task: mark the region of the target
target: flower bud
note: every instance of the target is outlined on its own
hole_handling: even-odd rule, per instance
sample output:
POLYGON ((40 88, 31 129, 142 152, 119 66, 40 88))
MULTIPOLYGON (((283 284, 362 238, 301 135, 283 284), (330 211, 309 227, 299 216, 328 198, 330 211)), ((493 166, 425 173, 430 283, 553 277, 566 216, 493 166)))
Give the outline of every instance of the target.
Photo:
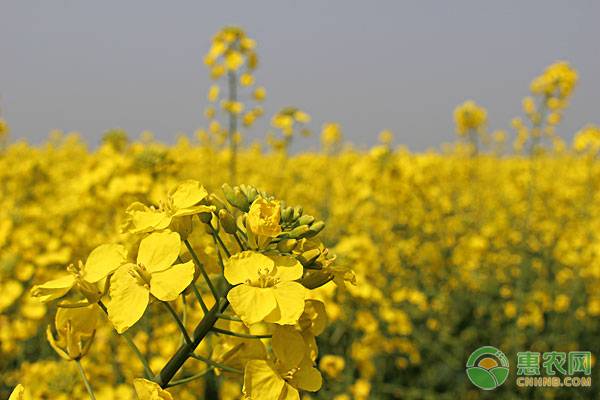
POLYGON ((289 238, 294 238, 294 239, 302 237, 302 236, 310 231, 309 227, 306 225, 300 225, 288 233, 289 238))
POLYGON ((296 245, 298 240, 294 239, 282 239, 277 245, 278 250, 283 253, 291 253, 296 245))
POLYGON ((221 225, 226 233, 230 234, 234 234, 237 231, 236 222, 232 214, 225 209, 221 209, 218 213, 218 217, 221 225))
POLYGON ((201 213, 198 215, 201 222, 207 224, 212 220, 212 213, 210 213, 204 212, 206 213, 201 213))
POLYGON ((301 225, 311 225, 315 220, 316 219, 312 216, 308 215, 302 215, 298 220, 298 224, 301 225))
POLYGON ((293 213, 293 209, 290 207, 286 207, 282 210, 281 215, 281 217, 284 223, 285 222, 289 222, 291 219, 293 213))
POLYGON ((238 187, 231 188, 228 184, 223 184, 222 189, 228 202, 235 207, 245 212, 249 211, 250 204, 248 201, 247 197, 243 194, 242 190, 238 187))
POLYGON ((303 252, 297 257, 304 267, 308 266, 314 263, 314 262, 321 254, 321 253, 320 249, 316 248, 303 252))
MULTIPOLYGON (((193 229, 192 216, 183 216, 179 218, 174 218, 171 223, 170 228, 173 232, 178 232, 181 238, 185 240, 191 233, 193 229)), ((202 221, 202 216, 206 214, 211 215, 211 213, 200 213, 199 216, 202 221)))
POLYGON ((312 237, 316 235, 321 232, 324 228, 325 227, 325 223, 322 221, 317 221, 310 226, 309 233, 307 236, 308 237, 312 237))
POLYGON ((219 197, 213 193, 211 193, 208 198, 208 202, 212 205, 215 206, 217 212, 222 209, 226 208, 226 204, 219 197))
POLYGON ((303 212, 303 208, 299 206, 295 207, 294 206, 293 213, 292 219, 295 220, 299 219, 302 216, 303 212))
POLYGON ((63 358, 67 360, 78 360, 87 354, 91 346, 96 330, 96 326, 98 318, 98 313, 95 304, 87 307, 69 308, 59 308, 56 313, 55 320, 55 328, 58 336, 55 338, 50 327, 47 328, 47 338, 52 348, 63 358))

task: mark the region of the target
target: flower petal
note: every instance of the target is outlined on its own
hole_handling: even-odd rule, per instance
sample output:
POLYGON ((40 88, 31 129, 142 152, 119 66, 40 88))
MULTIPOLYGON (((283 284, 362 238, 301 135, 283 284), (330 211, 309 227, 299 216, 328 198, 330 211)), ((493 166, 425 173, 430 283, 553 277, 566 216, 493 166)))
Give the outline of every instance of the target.
POLYGON ((174 301, 179 295, 191 282, 193 278, 195 270, 193 261, 182 264, 177 264, 163 271, 152 273, 150 284, 150 292, 159 299, 165 301, 174 301))
POLYGON ((173 264, 179 255, 181 245, 179 233, 168 231, 162 232, 155 232, 143 239, 140 243, 137 259, 138 264, 143 265, 149 272, 156 272, 164 270, 173 264))
POLYGON ((277 303, 275 299, 273 288, 259 288, 244 284, 231 288, 227 297, 237 315, 243 320, 246 325, 251 325, 261 321, 277 307, 277 303))
POLYGON ((273 292, 277 302, 277 306, 264 320, 267 322, 276 323, 282 325, 292 325, 296 323, 304 311, 304 302, 307 290, 304 286, 296 282, 283 282, 274 286, 273 288, 273 292))
POLYGON ((199 206, 194 206, 186 208, 178 209, 173 215, 173 217, 177 217, 189 215, 194 215, 200 213, 208 212, 212 212, 216 210, 217 209, 213 206, 197 205, 199 206))
POLYGON ((140 400, 174 400, 170 393, 160 387, 157 383, 144 379, 140 378, 136 378, 134 381, 134 387, 137 395, 140 400))
POLYGON ((84 275, 84 279, 89 282, 94 283, 102 279, 112 273, 126 261, 127 252, 124 246, 116 244, 105 244, 97 247, 90 253, 85 264, 84 275))
POLYGON ((275 355, 285 369, 286 370, 290 370, 297 367, 306 355, 307 349, 302 336, 293 326, 276 326, 272 336, 272 348, 275 355))
POLYGON ((303 274, 303 267, 301 263, 294 257, 290 256, 276 255, 271 255, 269 256, 274 262, 276 267, 275 276, 282 281, 293 281, 301 278, 303 274))
POLYGON ((209 194, 206 190, 198 181, 192 180, 187 180, 177 186, 173 193, 170 196, 173 202, 174 209, 184 209, 195 205, 205 198, 209 194))
POLYGON ((10 396, 8 400, 24 400, 25 398, 25 390, 22 384, 18 384, 14 389, 10 396))
POLYGON ((126 264, 118 269, 113 275, 110 281, 110 294, 111 300, 108 305, 108 316, 118 333, 122 333, 128 329, 142 317, 149 302, 149 289, 139 284, 137 279, 129 273, 136 266, 133 264, 126 264))
POLYGON ((48 302, 63 296, 74 286, 75 282, 75 277, 72 275, 65 275, 65 276, 49 281, 41 285, 36 285, 31 289, 31 293, 32 297, 36 298, 43 303, 48 302))
POLYGON ((131 218, 131 222, 133 226, 132 232, 137 233, 150 232, 156 230, 161 230, 167 228, 171 222, 171 217, 165 213, 157 210, 153 210, 146 208, 143 210, 132 210, 127 212, 131 218))
POLYGON ((318 369, 314 367, 312 362, 307 355, 300 364, 298 371, 294 375, 290 383, 290 384, 299 389, 314 392, 320 389, 322 385, 322 378, 321 374, 318 369))
POLYGON ((259 278, 258 270, 262 269, 266 269, 270 272, 275 265, 272 259, 260 253, 251 251, 243 251, 232 256, 225 262, 224 269, 224 275, 228 282, 233 285, 244 283, 249 280, 253 281, 259 278))
POLYGON ((285 386, 285 382, 277 373, 271 363, 264 360, 251 360, 246 365, 244 375, 244 381, 243 392, 246 397, 251 400, 279 399, 285 386))

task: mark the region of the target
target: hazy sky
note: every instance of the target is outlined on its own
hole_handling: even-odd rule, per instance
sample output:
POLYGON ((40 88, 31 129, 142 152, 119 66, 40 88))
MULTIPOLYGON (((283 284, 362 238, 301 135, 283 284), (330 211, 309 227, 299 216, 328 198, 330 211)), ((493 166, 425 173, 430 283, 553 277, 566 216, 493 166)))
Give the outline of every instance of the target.
MULTIPOLYGON (((456 104, 471 98, 488 108, 491 128, 507 128, 512 117, 520 113, 521 98, 527 94, 529 81, 557 58, 569 60, 580 73, 580 82, 560 131, 566 138, 587 122, 600 123, 600 1, 315 1, 170 1, 0 0, 0 108, 11 126, 13 137, 41 143, 52 128, 80 131, 89 143, 96 144, 106 128, 122 127, 136 137, 142 130, 151 130, 162 140, 173 141, 177 132, 188 132, 206 124, 203 115, 209 81, 202 59, 213 33, 226 24, 238 24, 257 40, 261 63, 256 80, 267 88, 267 116, 286 105, 296 105, 311 114, 315 131, 327 120, 342 123, 346 137, 360 145, 374 144, 378 131, 389 127, 396 135, 396 142, 421 150, 454 139, 452 111, 456 104)), ((268 117, 249 133, 250 139, 263 138, 268 126, 268 117)))

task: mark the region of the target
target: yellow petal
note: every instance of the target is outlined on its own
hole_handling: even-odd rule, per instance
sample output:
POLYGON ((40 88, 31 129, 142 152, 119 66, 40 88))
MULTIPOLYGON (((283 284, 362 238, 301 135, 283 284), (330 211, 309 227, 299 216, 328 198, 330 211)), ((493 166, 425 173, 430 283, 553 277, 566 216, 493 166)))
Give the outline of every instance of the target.
POLYGON ((98 310, 95 304, 86 307, 68 308, 58 308, 55 317, 55 326, 57 330, 67 329, 68 324, 73 332, 84 335, 91 335, 96 328, 98 317, 98 310))
POLYGON ((72 359, 58 344, 52 332, 52 330, 50 326, 48 324, 46 332, 46 337, 50 345, 60 357, 68 361, 72 361, 72 359))
POLYGON ((246 325, 251 325, 261 321, 277 307, 273 288, 259 288, 244 284, 231 288, 227 297, 237 315, 243 320, 246 325))
POLYGON ((118 333, 123 333, 140 319, 144 313, 149 301, 149 289, 139 284, 137 279, 129 273, 135 265, 131 264, 126 264, 118 269, 111 278, 110 285, 110 294, 111 300, 108 305, 108 316, 118 333))
POLYGON ((293 326, 276 326, 272 336, 272 348, 275 355, 282 365, 285 370, 290 370, 298 366, 305 356, 307 351, 305 343, 300 333, 293 326))
POLYGON ((244 381, 243 392, 246 397, 251 400, 256 400, 279 399, 285 386, 285 382, 278 374, 270 363, 264 360, 251 360, 246 365, 244 375, 244 381))
POLYGON ((276 255, 270 255, 270 258, 274 261, 276 268, 275 276, 284 282, 287 281, 293 281, 301 278, 303 274, 303 267, 301 263, 297 261, 295 257, 290 256, 276 255))
POLYGON ((99 281, 115 271, 120 266, 125 262, 127 256, 127 252, 124 246, 115 244, 105 244, 97 247, 90 253, 85 265, 84 279, 93 283, 99 281))
POLYGON ((298 321, 304 310, 304 302, 307 289, 297 282, 283 282, 274 286, 273 291, 277 304, 277 306, 264 320, 267 322, 275 323, 283 325, 293 325, 298 321))
POLYGON ((49 281, 41 285, 32 286, 34 287, 31 290, 31 295, 35 298, 42 302, 48 302, 63 296, 74 286, 75 282, 75 277, 72 275, 68 275, 49 281))
POLYGON ((195 205, 205 198, 208 194, 204 187, 197 181, 193 180, 187 180, 176 187, 174 191, 170 196, 173 202, 174 209, 181 209, 190 207, 195 205))
POLYGON ((8 400, 24 400, 25 398, 25 390, 23 386, 24 385, 18 384, 13 391, 9 397, 8 400))
POLYGON ((300 400, 300 396, 298 390, 296 389, 292 386, 286 383, 285 387, 284 388, 284 392, 280 398, 277 400, 300 400))
POLYGON ((307 355, 300 364, 298 370, 290 381, 289 383, 295 387, 304 390, 314 392, 320 389, 322 385, 322 378, 321 374, 318 369, 314 367, 312 362, 307 355))
POLYGON ((131 220, 134 227, 131 232, 137 233, 150 232, 156 230, 166 229, 169 225, 171 221, 171 217, 163 212, 155 210, 146 209, 142 211, 133 210, 128 212, 131 217, 131 220))
POLYGON ((147 379, 138 378, 134 380, 134 387, 139 400, 174 400, 170 393, 160 387, 157 383, 146 380, 147 379))
POLYGON ((211 212, 215 211, 216 208, 213 206, 198 205, 196 206, 192 206, 185 208, 178 209, 173 215, 173 217, 179 217, 189 215, 194 215, 200 213, 211 212))
POLYGON ((140 243, 137 259, 138 264, 143 265, 149 272, 156 272, 164 270, 173 264, 179 255, 181 243, 179 233, 168 231, 153 233, 146 237, 140 243))
POLYGON ((150 288, 150 292, 159 299, 165 301, 174 301, 178 296, 191 282, 193 278, 195 270, 193 261, 188 262, 183 264, 177 264, 161 272, 156 272, 151 275, 150 288))
POLYGON ((248 280, 255 281, 259 276, 258 271, 261 269, 271 271, 275 265, 272 259, 260 253, 249 251, 244 251, 230 257, 225 263, 224 276, 230 284, 234 285, 246 282, 248 280))

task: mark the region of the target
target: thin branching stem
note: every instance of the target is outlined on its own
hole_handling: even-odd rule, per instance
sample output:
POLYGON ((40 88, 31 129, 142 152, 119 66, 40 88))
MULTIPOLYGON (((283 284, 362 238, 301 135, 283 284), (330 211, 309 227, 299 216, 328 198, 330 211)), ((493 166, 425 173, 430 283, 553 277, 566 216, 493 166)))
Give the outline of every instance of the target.
POLYGON ((183 378, 179 380, 173 381, 167 385, 167 387, 171 387, 187 383, 200 378, 204 376, 216 368, 211 366, 205 370, 200 373, 184 378, 183 378))
POLYGON ((271 335, 256 335, 240 333, 214 327, 212 329, 213 333, 214 332, 237 337, 251 339, 257 339, 270 338, 273 336, 271 335))
POLYGON ((162 301, 161 303, 165 306, 174 319, 186 342, 191 344, 193 342, 192 341, 183 323, 179 317, 176 312, 168 302, 162 301))
POLYGON ((200 271, 207 283, 211 292, 216 300, 219 300, 219 296, 203 265, 200 261, 196 253, 190 243, 186 238, 183 242, 190 253, 195 263, 200 270, 200 271))
POLYGON ((196 359, 216 368, 221 369, 225 371, 239 374, 243 374, 243 371, 240 370, 217 362, 209 358, 208 358, 195 353, 190 356, 195 359, 196 359))
POLYGON ((75 360, 75 361, 79 371, 80 376, 84 383, 88 393, 91 400, 96 400, 93 390, 87 378, 84 370, 79 359, 75 360))

